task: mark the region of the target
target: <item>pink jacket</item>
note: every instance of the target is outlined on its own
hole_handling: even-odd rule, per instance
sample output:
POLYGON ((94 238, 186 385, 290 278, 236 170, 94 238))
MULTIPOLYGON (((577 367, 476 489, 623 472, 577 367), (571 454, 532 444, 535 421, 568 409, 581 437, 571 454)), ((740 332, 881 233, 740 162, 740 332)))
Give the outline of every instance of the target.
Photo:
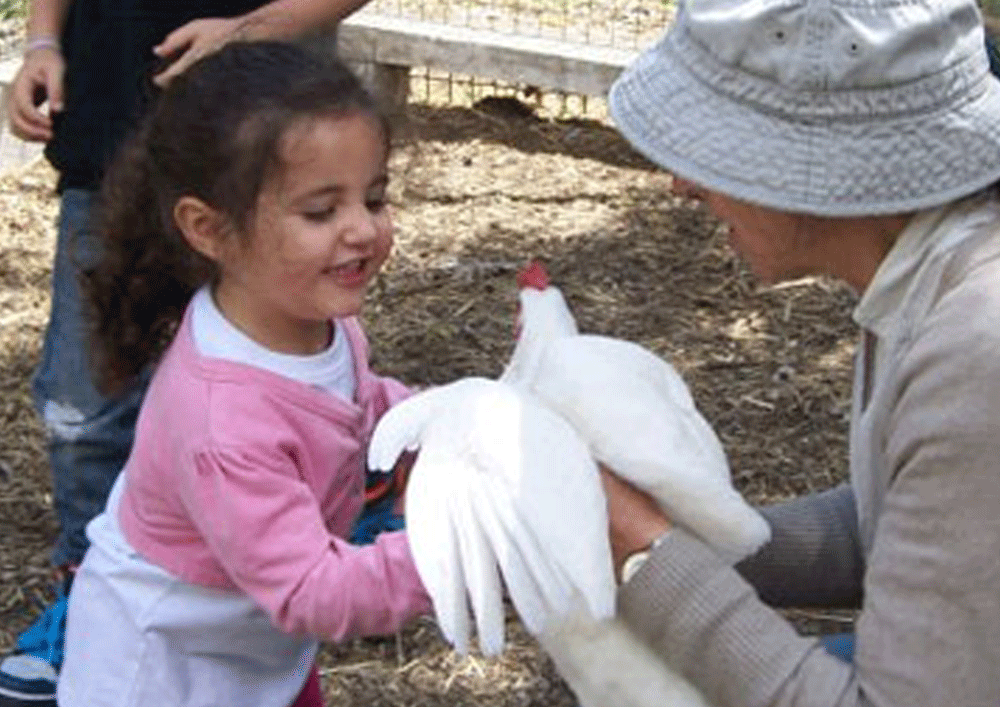
POLYGON ((345 539, 362 508, 366 450, 375 422, 390 406, 410 393, 400 382, 373 374, 367 366, 368 344, 356 319, 344 322, 356 363, 357 393, 353 404, 301 383, 254 367, 200 355, 193 342, 189 312, 154 375, 139 416, 133 450, 125 469, 127 483, 118 514, 125 537, 144 557, 182 579, 199 585, 242 591, 263 607, 282 630, 337 641, 354 636, 391 633, 413 617, 430 611, 430 602, 414 568, 404 531, 384 534, 371 546, 352 546, 345 539))

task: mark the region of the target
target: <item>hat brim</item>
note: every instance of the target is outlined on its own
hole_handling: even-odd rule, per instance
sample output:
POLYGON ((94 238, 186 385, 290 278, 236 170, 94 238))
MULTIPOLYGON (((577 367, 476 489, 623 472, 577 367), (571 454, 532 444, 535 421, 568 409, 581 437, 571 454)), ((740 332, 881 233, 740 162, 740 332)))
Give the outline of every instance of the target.
POLYGON ((644 52, 618 77, 609 94, 609 109, 619 131, 638 151, 666 170, 699 185, 739 199, 785 211, 832 216, 885 215, 935 207, 978 191, 1000 179, 1000 83, 985 71, 980 83, 961 106, 948 104, 929 111, 885 115, 878 119, 858 120, 816 116, 802 119, 741 101, 708 84, 691 71, 670 32, 659 43, 644 52))

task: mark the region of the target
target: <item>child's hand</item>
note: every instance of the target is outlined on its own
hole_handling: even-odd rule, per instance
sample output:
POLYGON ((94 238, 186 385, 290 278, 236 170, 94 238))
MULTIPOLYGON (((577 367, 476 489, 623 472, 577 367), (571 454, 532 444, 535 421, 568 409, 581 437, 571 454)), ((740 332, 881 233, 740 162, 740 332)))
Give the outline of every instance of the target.
POLYGON ((404 451, 400 456, 393 470, 394 486, 394 492, 401 497, 405 489, 409 474, 417 457, 417 452, 408 451, 404 451))
POLYGON ((170 62, 168 66, 154 77, 153 81, 162 88, 200 58, 217 50, 229 42, 245 38, 246 20, 242 17, 230 18, 204 18, 193 20, 174 30, 159 44, 153 50, 158 57, 170 62))
POLYGON ((59 49, 55 45, 41 47, 28 51, 20 68, 13 81, 6 107, 11 132, 22 140, 44 142, 52 138, 52 114, 61 111, 63 107, 63 77, 65 69, 65 62, 59 49), (43 110, 42 105, 48 101, 48 110, 43 110))

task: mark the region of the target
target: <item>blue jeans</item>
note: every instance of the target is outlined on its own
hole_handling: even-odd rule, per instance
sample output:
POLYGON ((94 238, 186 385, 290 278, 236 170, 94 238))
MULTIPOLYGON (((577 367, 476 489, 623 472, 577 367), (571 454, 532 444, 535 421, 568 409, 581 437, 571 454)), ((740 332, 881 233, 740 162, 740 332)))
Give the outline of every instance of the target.
POLYGON ((54 508, 61 528, 52 554, 55 565, 79 564, 87 548, 85 525, 104 509, 108 494, 130 451, 138 410, 147 382, 145 378, 111 400, 97 390, 89 360, 88 326, 79 280, 81 270, 95 264, 100 255, 100 244, 92 232, 91 221, 95 192, 69 189, 62 195, 52 279, 52 307, 39 365, 33 381, 35 404, 45 424, 53 487, 54 508))

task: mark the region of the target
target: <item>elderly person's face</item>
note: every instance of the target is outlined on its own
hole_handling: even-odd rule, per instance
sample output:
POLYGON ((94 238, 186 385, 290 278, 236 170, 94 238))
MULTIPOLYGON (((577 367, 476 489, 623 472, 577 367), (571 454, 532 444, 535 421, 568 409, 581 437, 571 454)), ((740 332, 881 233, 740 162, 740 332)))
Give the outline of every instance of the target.
POLYGON ((818 258, 818 242, 822 240, 819 234, 810 234, 801 215, 783 212, 737 199, 701 187, 675 176, 672 189, 676 195, 700 201, 715 216, 727 225, 730 244, 748 265, 758 280, 765 284, 769 284, 817 273, 823 264, 822 258, 818 258))
POLYGON ((740 200, 705 188, 675 176, 672 189, 676 195, 701 201, 710 212, 728 226, 730 244, 748 265, 758 280, 766 285, 810 275, 830 275, 844 280, 860 292, 865 288, 894 241, 909 220, 910 215, 848 218, 833 218, 786 212, 740 200))

